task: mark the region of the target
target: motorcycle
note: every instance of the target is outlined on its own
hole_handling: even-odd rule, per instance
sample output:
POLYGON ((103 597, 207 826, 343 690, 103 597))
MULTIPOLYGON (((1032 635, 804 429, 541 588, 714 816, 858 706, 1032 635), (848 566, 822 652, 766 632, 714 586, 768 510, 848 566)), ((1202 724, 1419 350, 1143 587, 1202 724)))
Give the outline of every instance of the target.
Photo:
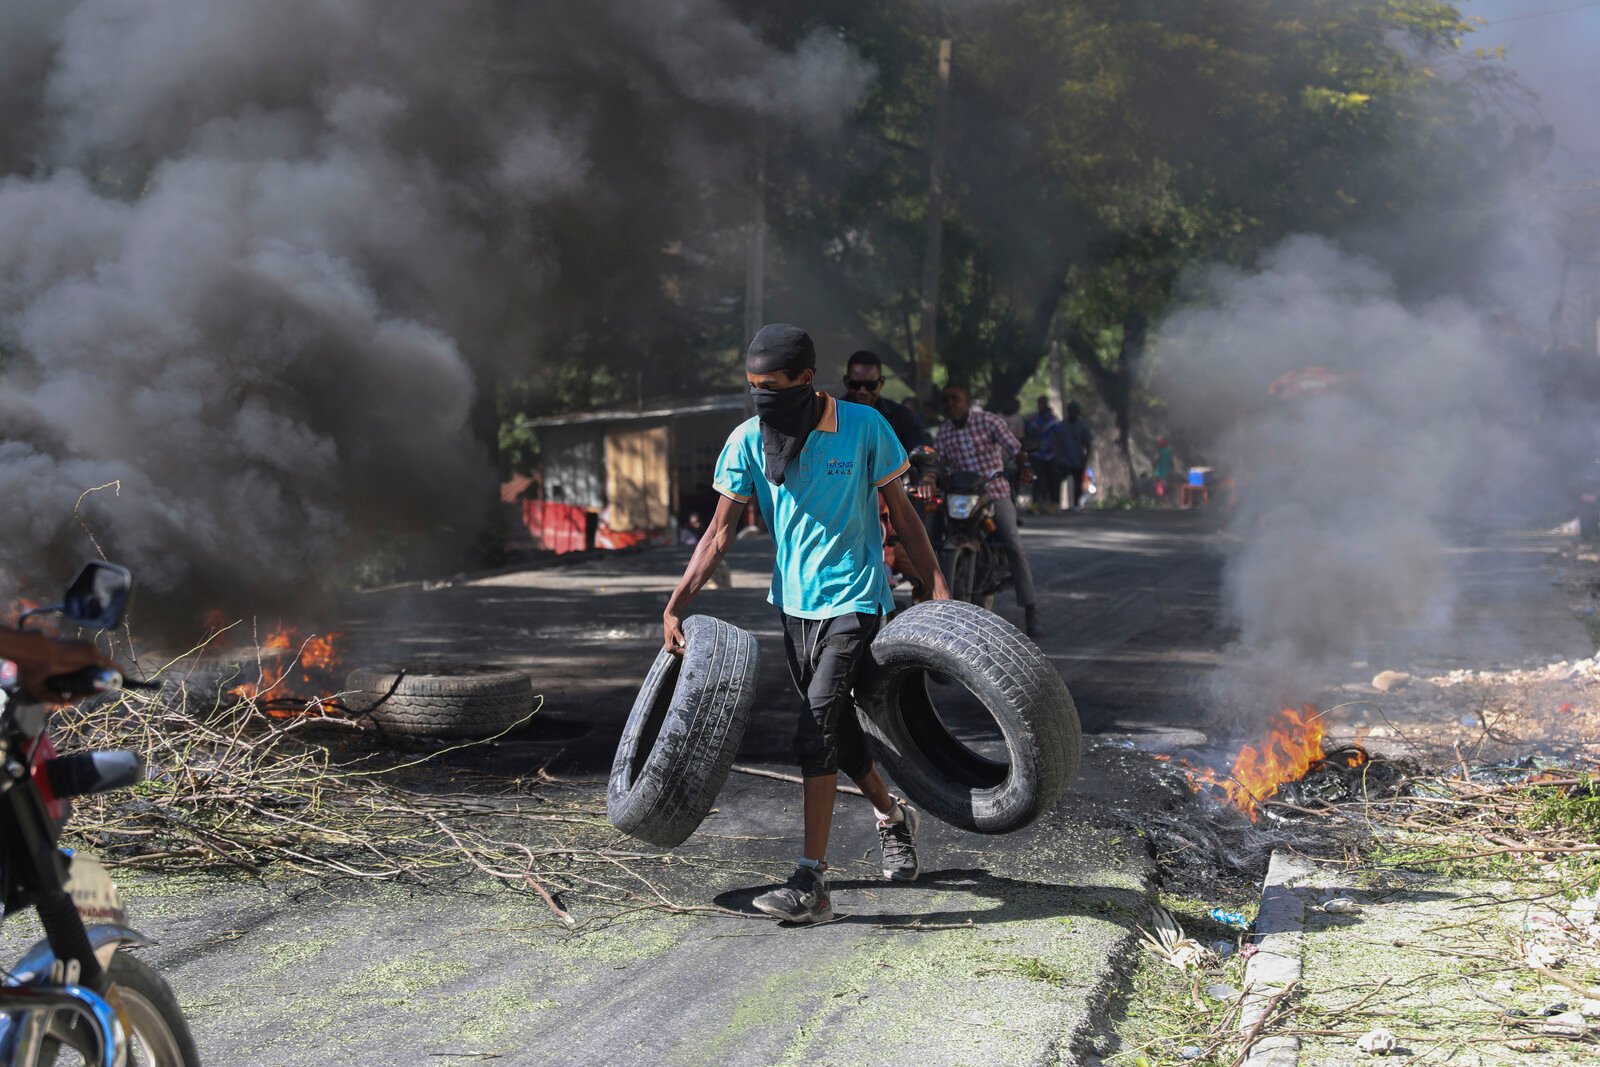
POLYGON ((997 529, 994 519, 995 497, 990 494, 988 485, 1001 471, 984 474, 974 471, 958 471, 949 475, 944 495, 945 529, 941 561, 953 597, 992 610, 996 593, 1011 583, 1012 575, 1008 553, 991 542, 997 529))
MULTIPOLYGON (((913 602, 920 603, 931 598, 933 588, 918 572, 893 525, 886 505, 880 497, 880 520, 884 533, 885 564, 889 571, 891 588, 897 588, 903 583, 910 588, 913 602)), ((927 473, 938 474, 938 455, 932 447, 924 445, 912 451, 908 457, 910 465, 901 477, 901 484, 914 507, 922 516, 925 530, 929 533, 930 541, 934 540, 932 516, 942 508, 943 501, 936 490, 919 496, 918 489, 927 473)))
POLYGON ((143 778, 142 760, 131 752, 103 751, 57 754, 46 728, 45 704, 84 698, 122 688, 157 688, 129 678, 90 641, 59 638, 25 628, 30 617, 52 613, 79 627, 106 631, 119 625, 133 584, 128 570, 112 564, 88 563, 69 587, 61 604, 24 612, 15 629, 0 627, 0 892, 6 917, 33 907, 45 933, 0 982, 0 1064, 22 1067, 57 1063, 65 1050, 74 1061, 98 1067, 198 1067, 199 1059, 190 1031, 169 985, 150 967, 124 950, 154 943, 128 926, 115 886, 103 866, 91 856, 58 846, 72 798, 132 786, 143 778))

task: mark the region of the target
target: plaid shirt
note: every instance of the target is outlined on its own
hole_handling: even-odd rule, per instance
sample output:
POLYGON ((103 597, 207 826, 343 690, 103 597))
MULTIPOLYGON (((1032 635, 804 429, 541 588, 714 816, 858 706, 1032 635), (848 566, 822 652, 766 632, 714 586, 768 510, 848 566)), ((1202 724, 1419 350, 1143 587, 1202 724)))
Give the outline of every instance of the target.
MULTIPOLYGON (((969 412, 965 427, 958 427, 949 420, 939 427, 935 447, 950 471, 975 471, 981 474, 1002 471, 1008 459, 1018 455, 1023 448, 1002 417, 990 412, 974 409, 969 412)), ((1010 483, 1000 473, 988 482, 989 493, 999 498, 1008 498, 1011 493, 1010 483)))

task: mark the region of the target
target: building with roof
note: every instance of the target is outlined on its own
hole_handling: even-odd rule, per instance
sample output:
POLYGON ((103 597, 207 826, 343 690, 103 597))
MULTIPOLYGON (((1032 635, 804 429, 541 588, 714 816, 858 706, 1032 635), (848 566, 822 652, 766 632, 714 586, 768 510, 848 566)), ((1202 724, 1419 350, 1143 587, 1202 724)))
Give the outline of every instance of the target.
POLYGON ((522 518, 537 544, 550 551, 567 552, 592 548, 622 548, 652 541, 670 541, 690 513, 698 511, 706 521, 717 502, 711 482, 715 462, 731 430, 749 414, 747 392, 690 400, 643 403, 632 408, 564 414, 523 420, 520 425, 537 433, 541 465, 532 483, 520 491, 522 518))

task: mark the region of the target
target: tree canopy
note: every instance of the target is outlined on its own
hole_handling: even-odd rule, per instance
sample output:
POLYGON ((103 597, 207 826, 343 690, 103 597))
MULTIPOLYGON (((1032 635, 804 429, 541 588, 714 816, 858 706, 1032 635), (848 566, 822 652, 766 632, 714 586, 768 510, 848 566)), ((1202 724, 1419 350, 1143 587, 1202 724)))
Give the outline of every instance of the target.
MULTIPOLYGON (((1456 4, 1435 0, 1031 0, 941 6, 922 0, 834 0, 785 9, 751 2, 732 5, 780 46, 827 28, 869 62, 876 74, 845 130, 825 141, 776 128, 752 128, 731 139, 765 159, 766 316, 800 322, 816 335, 825 359, 870 346, 909 384, 927 218, 936 41, 953 39, 937 350, 942 374, 969 381, 996 400, 1011 399, 1059 343, 1126 433, 1151 325, 1159 320, 1185 267, 1203 258, 1244 262, 1290 233, 1393 235, 1427 217, 1435 228, 1433 246, 1471 248, 1483 215, 1462 209, 1491 199, 1508 155, 1526 150, 1487 101, 1498 91, 1496 62, 1465 47, 1473 26, 1456 4)), ((546 338, 539 367, 522 378, 551 404, 593 403, 667 389, 730 384, 743 332, 744 271, 755 168, 747 165, 728 183, 702 188, 697 201, 649 216, 636 260, 604 305, 573 299, 546 338)), ((1416 265, 1419 285, 1438 275, 1416 265)))

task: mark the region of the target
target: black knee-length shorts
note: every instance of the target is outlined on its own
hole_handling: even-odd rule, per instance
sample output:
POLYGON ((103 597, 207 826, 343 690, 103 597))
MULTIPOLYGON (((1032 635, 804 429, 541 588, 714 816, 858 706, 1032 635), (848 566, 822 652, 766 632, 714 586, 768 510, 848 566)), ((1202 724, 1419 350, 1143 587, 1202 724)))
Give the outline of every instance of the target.
POLYGON ((869 647, 883 621, 878 615, 853 613, 822 620, 811 620, 782 615, 787 658, 794 684, 803 698, 795 739, 795 748, 803 777, 826 776, 840 771, 857 780, 871 771, 872 764, 856 712, 852 693, 869 647))

